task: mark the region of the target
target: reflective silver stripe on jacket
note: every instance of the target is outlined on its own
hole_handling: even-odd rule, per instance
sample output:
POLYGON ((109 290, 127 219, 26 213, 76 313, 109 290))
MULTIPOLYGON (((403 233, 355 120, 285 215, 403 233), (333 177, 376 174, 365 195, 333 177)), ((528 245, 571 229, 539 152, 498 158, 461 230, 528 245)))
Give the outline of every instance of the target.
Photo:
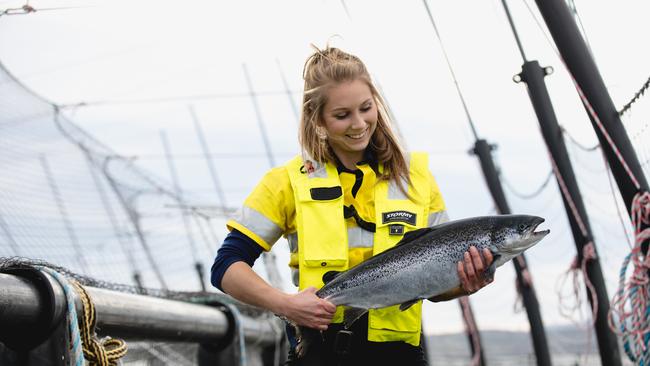
POLYGON ((257 235, 269 245, 271 246, 282 236, 282 229, 277 225, 262 214, 256 210, 247 206, 243 206, 238 212, 234 220, 248 229, 257 235))
POLYGON ((449 219, 448 215, 446 210, 435 212, 434 212, 428 215, 428 225, 429 227, 447 222, 449 219))
MULTIPOLYGON (((393 200, 405 200, 409 198, 399 189, 399 188, 395 181, 391 180, 389 183, 388 190, 388 199, 393 200)), ((405 189, 408 189, 408 185, 404 180, 400 178, 405 189)))
POLYGON ((374 243, 374 233, 368 231, 361 228, 361 227, 356 226, 354 227, 349 227, 347 228, 349 248, 372 248, 374 243))
MULTIPOLYGON (((374 233, 365 230, 359 227, 356 226, 347 228, 349 248, 372 248, 374 244, 374 233)), ((287 240, 289 244, 289 248, 291 253, 298 253, 298 241, 297 232, 295 232, 287 235, 287 240)))
MULTIPOLYGON (((388 188, 388 199, 393 200, 405 200, 409 198, 399 188, 399 187, 394 180, 390 180, 388 188)), ((405 160, 407 167, 407 171, 411 172, 410 171, 410 162, 411 154, 406 154, 405 160)), ((401 182, 404 189, 408 189, 408 183, 404 179, 400 178, 401 182)))

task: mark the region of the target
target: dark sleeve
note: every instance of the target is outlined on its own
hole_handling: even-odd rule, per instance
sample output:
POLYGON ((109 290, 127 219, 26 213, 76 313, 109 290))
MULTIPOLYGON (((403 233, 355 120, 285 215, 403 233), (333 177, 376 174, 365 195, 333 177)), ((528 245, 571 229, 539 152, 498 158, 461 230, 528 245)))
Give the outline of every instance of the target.
POLYGON ((244 234, 234 228, 227 236, 219 250, 211 269, 211 284, 223 292, 221 285, 222 279, 229 266, 238 261, 243 261, 252 267, 255 261, 263 252, 263 248, 254 241, 244 234))

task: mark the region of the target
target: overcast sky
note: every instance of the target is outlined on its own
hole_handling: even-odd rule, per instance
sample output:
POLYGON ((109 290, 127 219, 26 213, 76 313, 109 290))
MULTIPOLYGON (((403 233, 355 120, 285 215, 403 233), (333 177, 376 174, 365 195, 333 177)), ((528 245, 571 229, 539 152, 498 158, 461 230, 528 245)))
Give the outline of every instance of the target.
MULTIPOLYGON (((168 180, 159 133, 165 130, 176 155, 182 186, 200 199, 196 204, 218 204, 194 131, 189 106, 195 109, 215 158, 229 206, 238 206, 270 165, 265 150, 244 69, 248 72, 269 138, 274 164, 281 164, 297 152, 295 107, 300 101, 302 67, 312 44, 323 47, 327 42, 363 57, 384 93, 408 148, 431 153, 431 170, 438 181, 452 219, 495 213, 475 158, 467 153, 474 141, 445 60, 422 1, 182 1, 49 1, 29 1, 37 13, 0 17, 0 62, 29 88, 58 105, 87 105, 63 110, 69 118, 124 156, 137 156, 137 164, 168 180)), ((530 193, 540 186, 550 171, 547 152, 524 85, 513 83, 512 76, 520 72, 522 62, 500 0, 428 2, 480 137, 498 145, 495 157, 507 182, 519 193, 530 193)), ((625 104, 650 76, 648 1, 575 1, 576 6, 597 63, 617 108, 625 104)), ((556 284, 576 253, 555 181, 550 183, 536 198, 525 200, 506 188, 513 212, 543 215, 552 234, 527 254, 546 325, 571 323, 559 313, 556 284)), ((592 147, 598 142, 567 74, 549 42, 534 1, 509 1, 528 58, 556 70, 546 80, 560 124, 581 144, 592 147)), ((589 153, 569 145, 594 232, 611 299, 615 290, 618 269, 628 249, 599 151, 589 153)), ((495 283, 471 297, 477 320, 482 328, 527 330, 525 312, 513 313, 516 299, 512 266, 508 263, 497 272, 495 283)), ((425 331, 435 333, 462 330, 457 302, 425 305, 425 331)), ((286 245, 280 242, 277 251, 283 275, 288 279, 286 245)), ((22 1, 0 1, 0 9, 20 8, 22 1)), ((644 122, 626 121, 631 127, 641 129, 644 122)), ((634 116, 647 122, 649 113, 634 116)))

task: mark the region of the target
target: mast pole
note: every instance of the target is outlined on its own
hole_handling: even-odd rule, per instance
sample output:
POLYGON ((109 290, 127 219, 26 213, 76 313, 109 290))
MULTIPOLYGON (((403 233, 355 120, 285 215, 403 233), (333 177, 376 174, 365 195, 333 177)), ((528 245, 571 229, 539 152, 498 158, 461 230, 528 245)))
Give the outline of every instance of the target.
POLYGON ((621 361, 617 339, 608 324, 609 300, 597 252, 586 211, 559 125, 543 78, 553 71, 550 67, 542 68, 537 61, 527 61, 514 23, 510 15, 506 0, 502 0, 503 5, 523 59, 522 72, 514 78, 516 82, 526 82, 530 99, 538 119, 543 137, 546 143, 555 175, 562 194, 563 201, 574 239, 577 251, 577 263, 583 263, 584 272, 588 300, 595 311, 593 319, 600 353, 601 361, 604 366, 621 366, 621 361), (591 283, 593 287, 588 286, 587 280, 591 283))
MULTIPOLYGON (((517 291, 521 294, 522 299, 530 325, 530 331, 536 358, 538 366, 550 366, 552 364, 545 331, 539 305, 525 256, 522 254, 512 259, 515 267, 517 291)), ((512 213, 505 196, 499 176, 492 157, 493 146, 488 144, 486 140, 477 139, 472 151, 479 159, 484 177, 499 214, 510 214, 512 213)))

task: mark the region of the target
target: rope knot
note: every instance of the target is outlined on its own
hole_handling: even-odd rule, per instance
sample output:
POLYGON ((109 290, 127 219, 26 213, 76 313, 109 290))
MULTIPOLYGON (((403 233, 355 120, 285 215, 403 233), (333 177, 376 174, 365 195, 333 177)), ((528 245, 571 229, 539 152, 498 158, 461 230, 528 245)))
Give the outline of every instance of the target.
POLYGON ((634 198, 631 207, 631 218, 632 224, 635 230, 635 246, 632 251, 632 260, 634 269, 631 280, 634 284, 644 285, 649 283, 648 271, 650 268, 650 256, 642 252, 642 244, 646 241, 650 239, 650 208, 650 192, 638 192, 634 198))
POLYGON ((76 290, 82 302, 83 308, 83 316, 80 320, 81 339, 83 344, 83 350, 84 358, 89 361, 89 366, 118 366, 118 360, 124 356, 127 352, 127 347, 124 341, 119 339, 113 339, 109 337, 99 340, 95 334, 96 314, 94 305, 85 289, 77 281, 71 281, 73 286, 76 290))
POLYGON ((631 277, 630 282, 634 285, 644 285, 648 284, 649 280, 647 271, 645 268, 641 267, 635 267, 635 268, 631 277))
POLYGON ((646 364, 648 357, 648 332, 650 332, 650 325, 649 316, 650 312, 649 293, 650 278, 648 274, 650 267, 650 260, 644 251, 644 243, 650 239, 650 193, 646 191, 639 191, 633 199, 630 209, 630 215, 635 237, 634 246, 624 260, 619 273, 619 281, 618 290, 612 300, 608 321, 610 328, 623 338, 624 349, 630 359, 635 363, 646 364), (630 264, 633 268, 628 278, 627 274, 630 264))
POLYGON ((97 339, 91 339, 89 344, 85 344, 86 348, 84 350, 84 355, 87 361, 88 360, 90 364, 107 365, 109 361, 107 357, 106 351, 97 339))
MULTIPOLYGON (((643 224, 650 225, 650 192, 638 192, 633 199, 631 207, 631 215, 632 223, 638 236, 649 230, 647 227, 644 231, 642 228, 643 224)), ((639 239, 648 239, 644 238, 637 237, 637 241, 640 245, 639 239)))

